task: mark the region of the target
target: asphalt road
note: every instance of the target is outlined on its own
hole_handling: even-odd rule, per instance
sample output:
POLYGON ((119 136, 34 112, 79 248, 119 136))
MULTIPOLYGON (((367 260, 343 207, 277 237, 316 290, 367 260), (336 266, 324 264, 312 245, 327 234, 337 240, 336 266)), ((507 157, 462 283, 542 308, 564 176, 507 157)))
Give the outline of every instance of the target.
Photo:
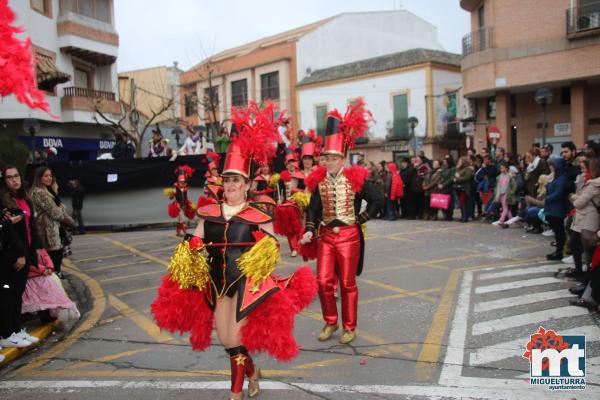
MULTIPOLYGON (((600 399, 600 334, 598 314, 568 305, 568 287, 573 283, 553 276, 560 264, 547 264, 543 256, 551 251, 550 238, 525 234, 521 228, 499 229, 488 224, 415 221, 373 221, 368 224, 366 268, 358 283, 360 292, 358 338, 350 345, 340 345, 336 338, 324 344, 315 340, 322 324, 318 299, 296 319, 295 335, 303 347, 299 357, 291 363, 278 363, 262 355, 255 357, 265 374, 260 399, 374 399, 437 398, 510 399, 529 398, 537 393, 543 398, 600 399), (529 337, 541 326, 568 335, 586 334, 587 389, 576 392, 552 392, 529 384, 529 362, 521 356, 529 337)), ((204 399, 227 398, 229 364, 225 353, 215 338, 208 352, 194 354, 185 338, 160 331, 153 323, 149 308, 178 239, 170 229, 77 236, 65 269, 71 286, 87 288, 85 298, 78 299, 85 312, 78 324, 65 332, 59 331, 41 346, 0 370, 0 398, 21 399, 204 399)), ((303 262, 297 258, 290 258, 286 243, 282 240, 284 257, 277 273, 284 276, 303 262)))

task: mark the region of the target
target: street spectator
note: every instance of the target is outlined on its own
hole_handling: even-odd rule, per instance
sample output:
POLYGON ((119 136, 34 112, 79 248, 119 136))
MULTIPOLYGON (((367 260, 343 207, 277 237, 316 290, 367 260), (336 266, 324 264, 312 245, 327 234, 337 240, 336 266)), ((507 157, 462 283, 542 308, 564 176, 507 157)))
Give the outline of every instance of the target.
POLYGON ((549 175, 541 175, 538 179, 537 187, 536 191, 537 195, 535 198, 528 195, 525 196, 525 202, 523 210, 515 217, 514 217, 506 222, 510 225, 519 221, 525 221, 527 225, 526 232, 539 234, 542 233, 542 225, 543 221, 539 218, 540 212, 544 206, 544 201, 546 196, 548 180, 549 180, 549 175))
POLYGON ((455 164, 453 159, 451 155, 446 155, 444 158, 443 163, 440 182, 438 185, 438 189, 441 193, 450 195, 450 202, 448 207, 445 211, 445 221, 452 221, 453 217, 454 207, 453 185, 453 181, 456 170, 455 164))
POLYGON ((218 136, 215 139, 215 152, 220 153, 225 153, 230 142, 230 141, 229 135, 226 128, 222 127, 220 131, 218 136))
POLYGON ((119 133, 115 133, 115 144, 111 151, 112 158, 116 160, 123 160, 128 159, 128 148, 126 139, 123 133, 117 132, 119 133))
POLYGON ((395 163, 391 162, 387 164, 387 169, 388 173, 385 185, 386 212, 385 219, 388 220, 396 220, 398 217, 398 203, 404 195, 404 186, 402 180, 395 163))
POLYGON ((563 257, 563 249, 566 241, 564 222, 569 206, 568 195, 568 183, 565 171, 566 163, 561 157, 551 157, 549 164, 553 177, 552 181, 548 184, 548 190, 544 205, 544 214, 554 234, 556 243, 556 250, 552 253, 548 254, 546 258, 550 261, 560 261, 563 257))
POLYGON ((459 159, 456 167, 456 171, 453 180, 453 189, 458 199, 461 212, 461 222, 468 222, 468 206, 469 196, 471 192, 471 188, 473 175, 473 169, 469 164, 468 157, 464 156, 459 159))
POLYGON ((61 238, 61 228, 65 229, 78 227, 68 213, 58 196, 58 186, 52 171, 47 167, 42 167, 35 170, 34 179, 31 190, 31 197, 36 213, 38 225, 38 232, 44 248, 47 250, 52 262, 55 272, 60 279, 64 278, 61 268, 65 243, 64 244, 65 237, 61 238))
POLYGON ((540 149, 536 147, 532 146, 526 154, 525 157, 526 168, 525 173, 525 194, 534 198, 537 196, 536 187, 539 177, 543 174, 547 175, 550 174, 550 170, 545 159, 540 156, 540 149))
POLYGON ((73 179, 68 182, 72 203, 72 216, 77 224, 77 234, 85 234, 85 228, 82 215, 82 211, 85 194, 85 190, 78 179, 73 179))
POLYGON ((437 220, 438 208, 430 208, 431 194, 435 193, 439 193, 438 185, 440 184, 441 180, 441 164, 439 160, 432 160, 432 169, 427 175, 424 180, 423 185, 423 189, 425 197, 425 219, 437 220))
POLYGON ((490 156, 488 155, 483 157, 483 165, 476 172, 474 177, 477 191, 481 200, 485 216, 490 211, 488 210, 493 198, 493 191, 496 185, 496 180, 498 173, 496 166, 490 156))
POLYGON ((599 144, 593 140, 588 140, 584 145, 583 151, 586 156, 591 159, 592 158, 596 158, 596 159, 600 158, 600 144, 599 144))
POLYGON ((547 161, 549 161, 549 160, 553 154, 554 148, 552 144, 546 143, 540 150, 540 156, 547 161))
POLYGON ((510 206, 516 203, 515 195, 517 188, 516 182, 514 176, 509 171, 509 164, 503 161, 500 165, 500 174, 497 179, 495 190, 495 201, 501 203, 502 211, 500 218, 494 224, 501 226, 503 228, 507 228, 510 226, 504 222, 513 218, 510 208, 510 206))
POLYGON ((416 181, 415 185, 413 189, 414 193, 416 208, 416 214, 417 218, 424 218, 426 206, 425 205, 425 196, 423 188, 424 181, 427 176, 432 171, 428 163, 429 160, 424 156, 418 155, 420 156, 415 157, 415 161, 414 165, 416 170, 416 181))
POLYGON ((157 123, 156 128, 152 130, 152 137, 150 141, 149 151, 148 158, 165 157, 169 154, 167 154, 168 145, 165 145, 164 139, 161 131, 157 123))
POLYGON ((587 252, 590 256, 593 249, 589 244, 588 237, 593 237, 600 226, 599 210, 600 204, 600 162, 595 159, 583 159, 581 162, 581 167, 584 184, 575 194, 571 194, 569 198, 576 210, 574 220, 570 228, 570 244, 574 262, 574 269, 565 274, 569 277, 580 277, 583 273, 582 262, 582 253, 587 252))
POLYGON ((419 184, 418 181, 417 173, 409 159, 405 157, 401 161, 401 168, 400 173, 404 186, 404 195, 401 201, 401 208, 402 218, 407 219, 414 219, 416 216, 416 200, 415 187, 419 184))
POLYGON ((10 226, 4 231, 8 233, 8 248, 3 248, 3 253, 0 259, 0 279, 2 298, 0 305, 2 316, 0 320, 0 347, 26 347, 40 340, 36 337, 29 334, 23 329, 21 313, 23 296, 30 267, 36 266, 43 246, 37 234, 37 227, 33 204, 27 196, 18 171, 14 165, 1 166, 0 173, 0 206, 5 223, 10 221, 10 226))
MULTIPOLYGON (((381 167, 380 163, 376 165, 373 161, 369 161, 369 167, 368 165, 369 174, 367 179, 373 186, 380 196, 380 198, 384 198, 384 183, 380 173, 381 167)), ((376 213, 377 218, 383 218, 385 214, 385 205, 376 213)))

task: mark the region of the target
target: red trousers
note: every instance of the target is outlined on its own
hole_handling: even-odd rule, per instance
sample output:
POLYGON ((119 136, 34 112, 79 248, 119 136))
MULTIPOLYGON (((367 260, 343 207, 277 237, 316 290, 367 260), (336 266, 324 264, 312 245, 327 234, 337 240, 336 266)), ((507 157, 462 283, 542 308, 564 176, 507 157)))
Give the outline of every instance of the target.
POLYGON ((290 250, 293 251, 298 251, 299 247, 300 234, 294 234, 296 235, 288 236, 287 237, 287 238, 290 250))
POLYGON ((330 325, 337 325, 338 317, 336 300, 334 295, 338 280, 341 294, 342 320, 344 330, 354 331, 357 325, 358 291, 356 280, 356 276, 360 254, 360 234, 358 225, 338 227, 340 233, 334 233, 334 228, 326 227, 321 229, 318 246, 317 267, 317 282, 323 317, 326 323, 330 325))

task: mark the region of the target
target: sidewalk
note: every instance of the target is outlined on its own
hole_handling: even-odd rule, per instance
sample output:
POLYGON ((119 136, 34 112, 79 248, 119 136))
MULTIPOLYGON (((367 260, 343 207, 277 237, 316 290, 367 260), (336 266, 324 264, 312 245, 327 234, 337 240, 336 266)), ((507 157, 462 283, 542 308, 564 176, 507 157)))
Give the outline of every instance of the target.
POLYGON ((55 327, 59 322, 55 321, 50 323, 42 325, 39 325, 35 328, 27 332, 32 335, 39 338, 40 342, 24 348, 2 348, 0 352, 5 358, 4 362, 0 362, 0 368, 6 365, 26 352, 36 347, 43 343, 44 339, 52 332, 55 327))

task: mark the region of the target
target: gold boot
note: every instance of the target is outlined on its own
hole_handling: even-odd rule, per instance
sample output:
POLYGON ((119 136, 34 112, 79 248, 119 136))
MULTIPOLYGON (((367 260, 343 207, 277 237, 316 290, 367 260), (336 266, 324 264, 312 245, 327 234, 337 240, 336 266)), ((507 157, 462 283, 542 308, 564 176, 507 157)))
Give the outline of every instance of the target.
POLYGON ((346 330, 342 335, 339 340, 340 343, 343 344, 347 344, 351 342, 355 339, 356 335, 354 331, 350 331, 346 330))
POLYGON ((257 397, 260 391, 259 383, 259 379, 262 377, 260 368, 259 367, 255 367, 255 371, 254 378, 249 378, 248 381, 248 397, 251 398, 257 397))
POLYGON ((338 325, 328 325, 328 324, 324 326, 319 335, 318 338, 319 341, 326 341, 330 339, 334 332, 338 329, 338 325))

